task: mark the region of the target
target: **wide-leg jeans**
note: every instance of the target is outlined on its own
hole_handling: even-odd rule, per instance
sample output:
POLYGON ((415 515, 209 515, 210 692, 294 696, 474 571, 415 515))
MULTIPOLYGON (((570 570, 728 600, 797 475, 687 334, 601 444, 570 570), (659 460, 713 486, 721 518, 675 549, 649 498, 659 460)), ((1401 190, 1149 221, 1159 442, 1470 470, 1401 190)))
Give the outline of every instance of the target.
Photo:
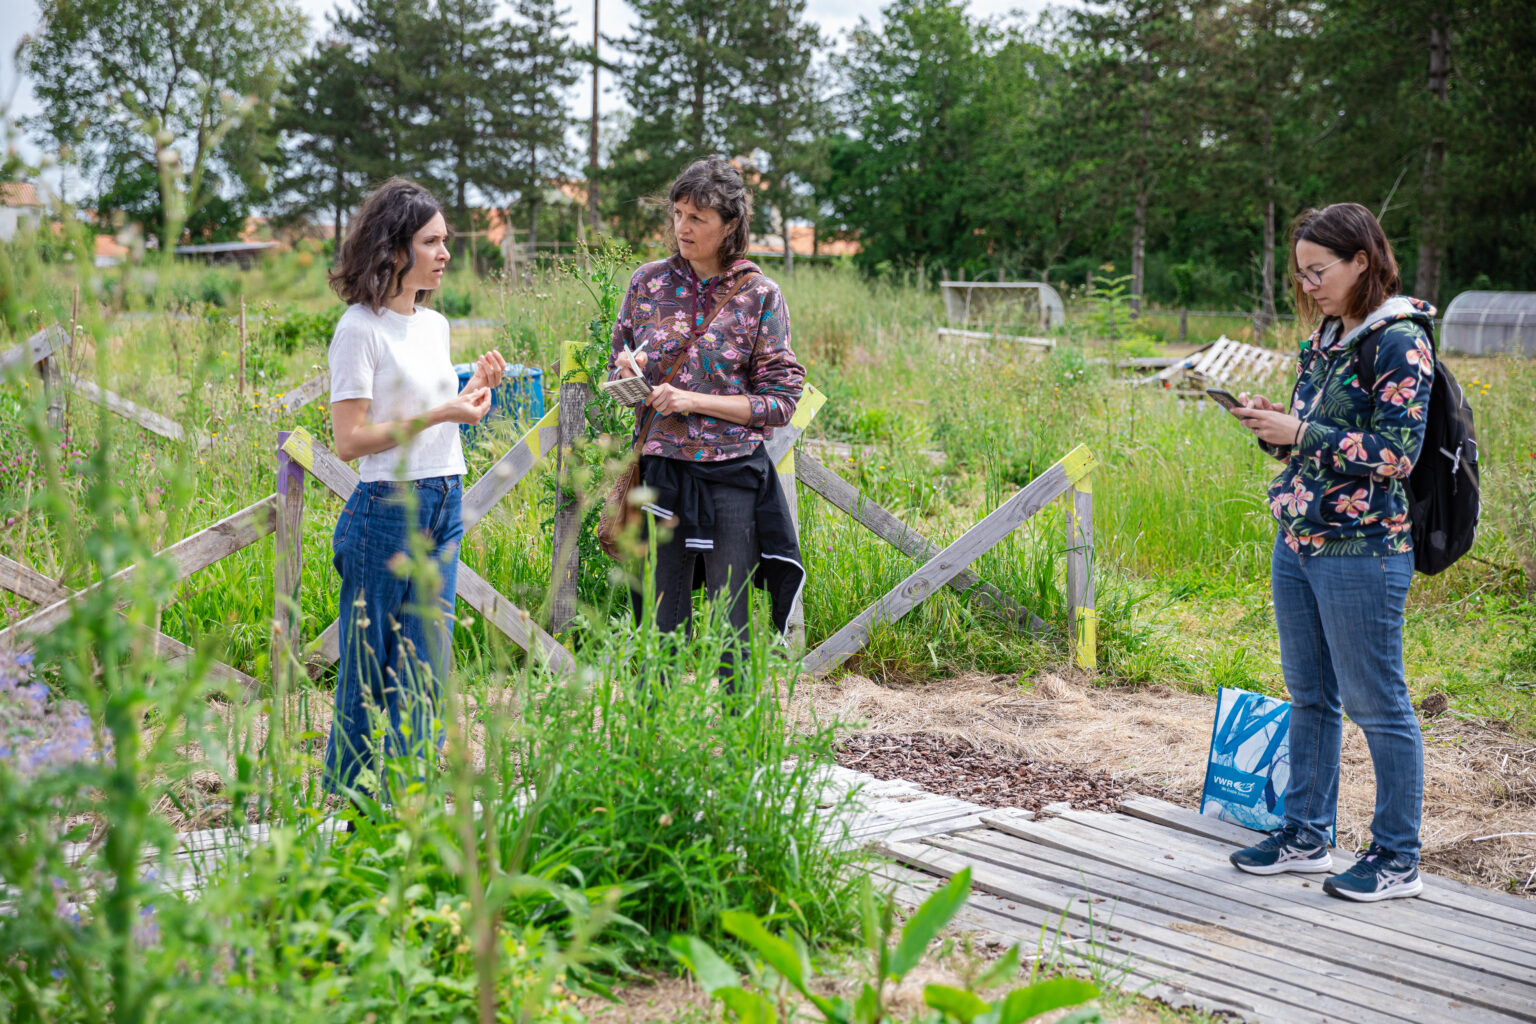
POLYGON ((341 577, 340 608, 340 655, 334 717, 325 759, 325 786, 333 793, 356 787, 382 795, 369 780, 359 784, 359 774, 366 768, 377 775, 384 759, 434 757, 443 740, 438 710, 441 685, 451 666, 451 633, 460 540, 462 533, 460 476, 403 481, 360 482, 341 513, 333 538, 334 564, 341 577), (421 536, 426 559, 412 560, 412 532, 421 536), (376 734, 383 732, 382 751, 376 734))

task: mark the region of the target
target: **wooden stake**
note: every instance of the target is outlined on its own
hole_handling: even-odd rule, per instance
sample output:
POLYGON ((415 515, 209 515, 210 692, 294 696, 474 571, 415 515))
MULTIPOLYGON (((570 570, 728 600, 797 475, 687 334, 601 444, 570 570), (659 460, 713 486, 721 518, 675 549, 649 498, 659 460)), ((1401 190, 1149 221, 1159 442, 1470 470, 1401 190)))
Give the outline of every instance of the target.
POLYGON ((237 392, 243 396, 245 388, 245 380, 247 337, 247 330, 246 307, 245 301, 242 296, 239 312, 239 364, 237 392))
POLYGON ((1093 548, 1092 476, 1086 475, 1074 481, 1070 492, 1071 504, 1067 511, 1066 542, 1067 599, 1072 645, 1078 666, 1089 669, 1096 667, 1096 630, 1097 618, 1092 570, 1093 548))
POLYGON ((302 576, 302 539, 306 474, 303 467, 281 448, 291 432, 283 431, 278 434, 274 568, 274 609, 270 660, 273 674, 274 700, 279 702, 272 717, 274 723, 281 720, 282 701, 295 677, 302 649, 300 605, 300 584, 302 576))
POLYGON ((579 537, 582 520, 581 504, 572 484, 575 443, 585 434, 585 412, 592 391, 585 378, 571 374, 574 363, 571 356, 576 343, 565 344, 561 363, 562 379, 559 394, 559 443, 557 451, 557 507, 554 523, 551 613, 551 632, 558 633, 567 628, 575 618, 577 609, 577 586, 580 568, 579 537))

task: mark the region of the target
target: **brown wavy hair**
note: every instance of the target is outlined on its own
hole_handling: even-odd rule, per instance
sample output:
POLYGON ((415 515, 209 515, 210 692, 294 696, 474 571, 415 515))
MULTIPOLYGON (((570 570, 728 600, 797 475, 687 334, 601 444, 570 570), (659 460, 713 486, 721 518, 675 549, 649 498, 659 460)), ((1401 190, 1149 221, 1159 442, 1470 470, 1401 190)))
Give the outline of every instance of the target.
POLYGON ((1399 267, 1392 248, 1375 216, 1365 207, 1355 203, 1337 203, 1321 209, 1309 209, 1298 215, 1291 225, 1288 263, 1292 276, 1292 289, 1297 312, 1303 319, 1315 322, 1321 318, 1321 310, 1294 275, 1300 271, 1295 250, 1297 242, 1305 240, 1326 248, 1336 257, 1348 260, 1363 251, 1367 257, 1367 268, 1357 282, 1347 302, 1346 316, 1363 319, 1389 298, 1399 293, 1401 286, 1399 267))
POLYGON ((722 240, 719 255, 723 270, 745 256, 750 240, 750 226, 752 215, 752 198, 739 172, 731 163, 716 155, 693 163, 671 184, 666 198, 668 239, 673 255, 679 252, 676 240, 672 233, 671 206, 685 197, 695 206, 715 210, 727 224, 734 221, 734 226, 722 240))
MULTIPOLYGON (((401 177, 393 177, 380 185, 365 201, 353 220, 342 246, 337 263, 329 275, 329 284, 339 297, 349 304, 362 304, 377 312, 401 292, 403 276, 416 265, 412 242, 416 233, 442 210, 437 198, 420 184, 401 177)), ((430 290, 417 290, 414 301, 420 305, 430 294, 430 290)))

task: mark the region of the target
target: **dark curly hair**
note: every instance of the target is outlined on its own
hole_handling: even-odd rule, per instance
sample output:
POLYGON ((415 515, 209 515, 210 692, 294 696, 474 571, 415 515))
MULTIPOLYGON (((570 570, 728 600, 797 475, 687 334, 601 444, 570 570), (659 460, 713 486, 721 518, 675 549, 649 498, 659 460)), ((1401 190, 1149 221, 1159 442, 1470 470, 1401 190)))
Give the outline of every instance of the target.
POLYGON ((1337 203, 1321 209, 1306 209, 1292 222, 1289 267, 1293 277, 1293 293, 1297 310, 1304 320, 1315 321, 1321 317, 1321 309, 1294 277, 1298 271, 1296 243, 1304 239, 1320 246, 1343 260, 1353 259, 1357 253, 1365 252, 1368 265, 1349 296, 1346 315, 1363 319, 1389 298, 1398 294, 1401 286, 1399 268, 1391 245, 1375 216, 1364 206, 1353 203, 1337 203))
POLYGON ((695 162, 682 172, 669 188, 667 199, 668 211, 668 237, 674 256, 679 251, 671 226, 670 207, 681 199, 687 198, 696 207, 716 210, 725 222, 735 225, 722 240, 719 256, 723 269, 745 256, 750 240, 750 225, 752 214, 752 200, 740 174, 732 164, 716 155, 695 162))
MULTIPOLYGON (((346 303, 366 305, 376 313, 401 292, 403 276, 416 264, 412 241, 417 232, 441 211, 441 205, 433 194, 421 185, 401 177, 393 177, 381 184, 365 201, 353 220, 342 246, 338 262, 329 275, 330 286, 346 303), (403 255, 404 264, 397 263, 403 255)), ((417 290, 414 302, 421 303, 430 294, 430 290, 417 290)))

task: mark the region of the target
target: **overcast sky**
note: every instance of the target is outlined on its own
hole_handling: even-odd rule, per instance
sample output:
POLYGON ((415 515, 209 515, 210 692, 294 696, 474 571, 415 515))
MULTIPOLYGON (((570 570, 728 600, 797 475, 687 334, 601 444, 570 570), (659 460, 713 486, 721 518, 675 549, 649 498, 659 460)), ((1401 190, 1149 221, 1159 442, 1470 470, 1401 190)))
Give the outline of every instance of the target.
MULTIPOLYGON (((0 102, 16 90, 11 112, 14 119, 39 111, 27 81, 17 75, 14 52, 23 35, 35 29, 38 20, 36 0, 0 0, 0 102)), ((840 47, 843 36, 863 18, 878 24, 880 11, 889 0, 810 0, 807 13, 840 47)), ((1031 20, 1048 5, 1048 0, 969 0, 968 6, 973 15, 982 18, 1017 18, 1031 20)), ((601 0, 600 28, 607 37, 628 35, 635 15, 623 0, 601 0)), ((569 11, 570 33, 577 42, 591 44, 593 11, 591 0, 576 0, 569 11)), ((316 38, 325 28, 326 14, 338 6, 338 0, 295 0, 310 20, 310 38, 316 38)), ((572 91, 572 107, 577 116, 584 119, 590 115, 590 73, 572 91)), ((622 100, 613 90, 612 75, 603 75, 600 109, 604 114, 622 105, 622 100)), ((35 146, 23 138, 21 151, 31 163, 40 156, 35 146)), ((617 55, 605 45, 603 57, 616 60, 617 55)), ((1076 5, 1082 0, 1056 0, 1061 5, 1076 5)), ((339 0, 350 8, 350 0, 339 0)))

